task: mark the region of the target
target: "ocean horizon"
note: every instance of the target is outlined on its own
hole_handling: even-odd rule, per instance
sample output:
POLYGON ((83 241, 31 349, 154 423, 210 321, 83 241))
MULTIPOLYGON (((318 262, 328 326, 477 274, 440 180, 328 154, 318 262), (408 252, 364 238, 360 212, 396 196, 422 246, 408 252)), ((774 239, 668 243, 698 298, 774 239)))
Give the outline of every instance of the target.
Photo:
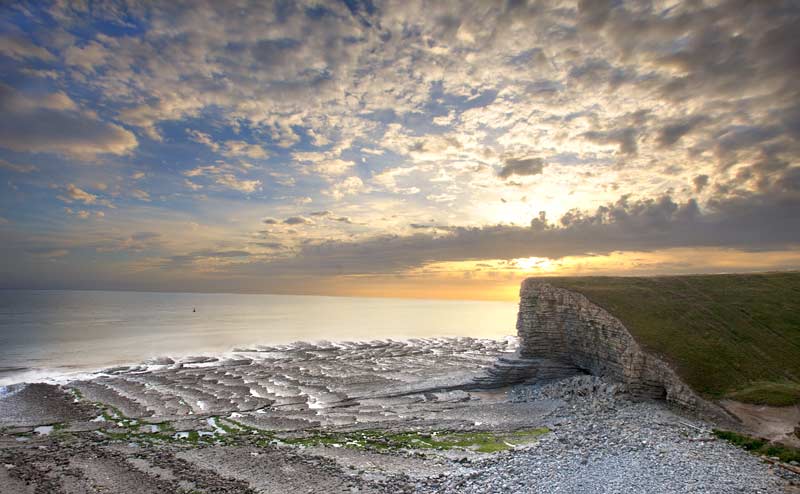
POLYGON ((0 289, 0 387, 25 382, 66 380, 114 366, 137 364, 160 357, 177 357, 226 354, 242 347, 283 345, 295 342, 398 340, 440 337, 468 337, 498 339, 514 334, 517 302, 492 301, 379 298, 304 295, 66 290, 22 290, 0 289))

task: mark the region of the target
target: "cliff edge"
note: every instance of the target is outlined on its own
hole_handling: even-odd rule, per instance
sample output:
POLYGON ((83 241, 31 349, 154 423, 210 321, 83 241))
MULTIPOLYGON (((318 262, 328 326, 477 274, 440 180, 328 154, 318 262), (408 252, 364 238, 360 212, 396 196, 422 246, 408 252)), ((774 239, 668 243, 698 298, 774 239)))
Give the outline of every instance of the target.
POLYGON ((665 362, 644 351, 621 321, 579 293, 556 287, 540 279, 529 279, 524 281, 521 287, 517 329, 520 340, 520 357, 538 368, 537 377, 557 378, 579 373, 587 373, 624 383, 631 394, 638 397, 663 399, 691 409, 705 408, 705 402, 692 391, 665 362))

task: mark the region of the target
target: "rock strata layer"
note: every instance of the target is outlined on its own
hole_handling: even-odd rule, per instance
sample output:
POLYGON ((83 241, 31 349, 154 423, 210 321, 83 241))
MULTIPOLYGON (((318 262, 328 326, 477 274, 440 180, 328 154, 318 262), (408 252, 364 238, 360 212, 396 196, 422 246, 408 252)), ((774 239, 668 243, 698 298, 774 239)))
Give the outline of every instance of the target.
POLYGON ((693 409, 706 408, 707 404, 689 388, 665 362, 643 350, 620 320, 579 293, 556 287, 539 279, 528 279, 522 283, 517 328, 520 341, 519 358, 532 363, 535 369, 527 372, 538 380, 563 378, 582 372, 623 383, 630 394, 637 397, 662 399, 693 409))

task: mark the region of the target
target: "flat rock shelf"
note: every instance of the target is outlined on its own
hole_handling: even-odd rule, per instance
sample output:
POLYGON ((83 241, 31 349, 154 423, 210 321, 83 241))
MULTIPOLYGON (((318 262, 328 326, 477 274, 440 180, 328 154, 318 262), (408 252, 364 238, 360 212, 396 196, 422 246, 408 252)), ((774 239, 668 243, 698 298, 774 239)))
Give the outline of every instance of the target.
POLYGON ((515 339, 500 341, 458 338, 426 340, 325 343, 243 348, 221 357, 160 358, 137 365, 107 369, 87 379, 59 384, 18 385, 5 389, 0 404, 0 493, 62 493, 128 492, 147 493, 425 492, 562 492, 567 493, 658 492, 792 492, 792 481, 753 455, 712 437, 711 424, 667 403, 629 394, 625 384, 585 374, 528 382, 524 378, 526 364, 515 339), (521 383, 504 386, 500 376, 510 373, 521 383))

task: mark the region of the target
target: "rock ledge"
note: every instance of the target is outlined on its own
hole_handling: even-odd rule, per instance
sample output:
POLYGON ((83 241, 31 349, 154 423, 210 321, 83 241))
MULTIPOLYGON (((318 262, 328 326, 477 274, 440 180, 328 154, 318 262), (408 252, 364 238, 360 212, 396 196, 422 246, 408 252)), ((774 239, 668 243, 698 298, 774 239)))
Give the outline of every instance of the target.
POLYGON ((579 293, 556 287, 539 279, 526 279, 521 286, 517 330, 520 341, 519 358, 536 366, 527 374, 538 378, 557 379, 580 373, 586 373, 623 383, 631 395, 638 397, 663 399, 691 409, 706 409, 709 405, 692 391, 665 362, 643 350, 625 326, 614 316, 579 293))

